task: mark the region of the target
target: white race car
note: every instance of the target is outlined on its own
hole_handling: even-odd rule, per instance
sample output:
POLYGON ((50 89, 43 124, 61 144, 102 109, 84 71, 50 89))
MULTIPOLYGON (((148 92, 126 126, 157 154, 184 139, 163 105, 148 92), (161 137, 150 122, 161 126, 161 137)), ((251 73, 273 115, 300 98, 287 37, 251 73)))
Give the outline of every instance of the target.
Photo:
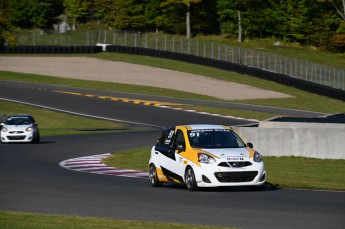
POLYGON ((159 138, 156 144, 151 150, 151 156, 149 162, 149 174, 150 184, 154 187, 160 186, 164 183, 172 182, 185 184, 188 190, 194 191, 201 187, 240 186, 249 186, 255 190, 259 190, 264 186, 266 179, 266 173, 261 154, 253 149, 251 143, 245 143, 230 127, 218 125, 182 125, 165 129, 159 138))
POLYGON ((2 143, 17 142, 30 142, 35 143, 39 142, 40 138, 40 136, 38 126, 34 119, 31 115, 22 114, 20 115, 14 115, 7 117, 6 121, 3 123, 1 123, 0 140, 2 143))

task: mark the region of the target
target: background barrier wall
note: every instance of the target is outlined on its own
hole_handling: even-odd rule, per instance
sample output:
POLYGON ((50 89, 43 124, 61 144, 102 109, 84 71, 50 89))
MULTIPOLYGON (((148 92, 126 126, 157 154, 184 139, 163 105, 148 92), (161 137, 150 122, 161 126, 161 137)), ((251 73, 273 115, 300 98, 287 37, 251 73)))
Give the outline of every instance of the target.
POLYGON ((325 159, 345 159, 345 124, 317 124, 313 125, 302 123, 286 123, 282 125, 278 124, 270 124, 271 127, 233 127, 245 141, 253 143, 255 149, 259 151, 264 156, 290 156, 314 158, 325 159))
POLYGON ((4 49, 0 51, 0 53, 9 54, 64 54, 83 53, 97 53, 102 51, 102 47, 98 46, 25 46, 7 47, 7 46, 2 48, 4 49))

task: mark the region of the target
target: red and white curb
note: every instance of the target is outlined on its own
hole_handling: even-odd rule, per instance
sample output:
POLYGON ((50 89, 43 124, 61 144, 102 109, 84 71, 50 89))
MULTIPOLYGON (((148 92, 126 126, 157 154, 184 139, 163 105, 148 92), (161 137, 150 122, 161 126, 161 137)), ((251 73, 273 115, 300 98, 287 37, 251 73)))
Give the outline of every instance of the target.
POLYGON ((106 154, 95 155, 76 158, 66 160, 59 163, 60 166, 66 169, 71 170, 82 172, 86 172, 91 173, 107 175, 127 177, 146 179, 148 179, 148 173, 144 171, 132 170, 119 169, 114 167, 109 167, 106 165, 102 163, 102 158, 103 159, 108 157, 112 155, 110 153, 106 153, 106 154))

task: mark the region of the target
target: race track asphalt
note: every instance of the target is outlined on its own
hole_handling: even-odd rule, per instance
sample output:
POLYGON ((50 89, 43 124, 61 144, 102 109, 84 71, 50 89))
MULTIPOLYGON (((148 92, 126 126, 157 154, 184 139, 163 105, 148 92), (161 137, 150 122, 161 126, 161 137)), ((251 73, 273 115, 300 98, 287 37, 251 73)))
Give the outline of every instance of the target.
MULTIPOLYGON (((268 186, 262 192, 254 192, 245 187, 239 188, 206 189, 198 192, 189 192, 182 186, 171 185, 160 188, 152 188, 146 179, 118 177, 84 173, 67 170, 59 166, 60 161, 72 158, 91 155, 116 152, 121 150, 154 145, 162 127, 185 123, 214 123, 230 125, 239 125, 252 123, 252 121, 234 119, 156 107, 152 105, 146 105, 85 96, 88 92, 73 88, 69 91, 82 94, 66 94, 55 91, 67 91, 67 88, 59 88, 52 86, 16 83, 11 83, 0 81, 0 98, 34 104, 56 109, 129 122, 130 130, 141 130, 119 133, 108 133, 85 135, 42 137, 40 144, 0 144, 0 210, 70 215, 102 217, 131 220, 169 222, 247 228, 345 228, 345 192, 280 189, 268 186)), ((108 94, 111 92, 92 91, 95 95, 108 94)), ((112 94, 115 98, 120 96, 112 94)))

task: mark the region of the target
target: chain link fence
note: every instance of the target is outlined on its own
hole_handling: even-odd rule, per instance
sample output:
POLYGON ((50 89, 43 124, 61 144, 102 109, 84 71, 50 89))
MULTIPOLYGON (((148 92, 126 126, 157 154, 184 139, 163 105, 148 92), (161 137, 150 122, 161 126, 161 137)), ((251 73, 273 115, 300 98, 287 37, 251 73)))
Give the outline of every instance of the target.
POLYGON ((220 43, 203 41, 196 39, 187 39, 181 36, 165 35, 157 33, 147 33, 104 30, 78 30, 62 33, 35 31, 30 31, 30 33, 23 31, 19 31, 15 33, 17 40, 17 45, 47 45, 76 46, 113 45, 145 48, 150 49, 180 53, 229 62, 263 70, 281 74, 342 90, 345 90, 345 69, 336 68, 305 61, 253 50, 230 46, 220 43))

